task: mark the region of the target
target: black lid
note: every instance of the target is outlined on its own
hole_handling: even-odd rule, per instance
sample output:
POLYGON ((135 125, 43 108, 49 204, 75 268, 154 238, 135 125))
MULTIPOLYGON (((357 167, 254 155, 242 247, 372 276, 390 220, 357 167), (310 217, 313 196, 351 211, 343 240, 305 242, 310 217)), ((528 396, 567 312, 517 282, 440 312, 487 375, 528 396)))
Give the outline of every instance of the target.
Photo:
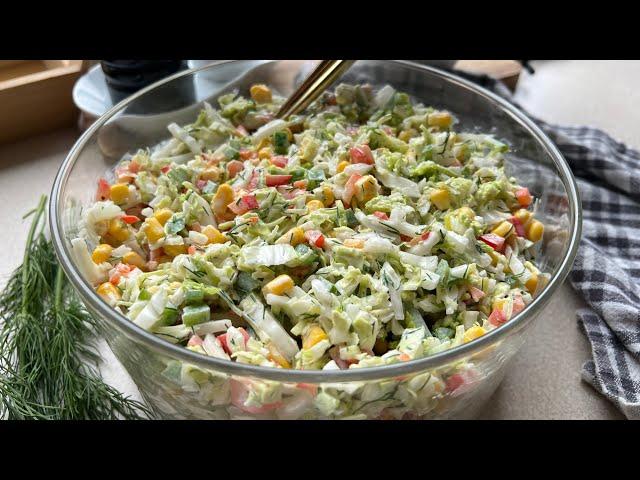
POLYGON ((172 71, 174 72, 179 70, 183 62, 182 60, 101 60, 102 71, 108 76, 114 76, 127 75, 139 73, 162 71, 172 71))
MULTIPOLYGON (((187 68, 186 61, 180 60, 102 60, 101 65, 112 101, 116 103, 139 90, 161 79, 187 68)), ((190 92, 184 92, 183 94, 193 95, 192 88, 190 92)))

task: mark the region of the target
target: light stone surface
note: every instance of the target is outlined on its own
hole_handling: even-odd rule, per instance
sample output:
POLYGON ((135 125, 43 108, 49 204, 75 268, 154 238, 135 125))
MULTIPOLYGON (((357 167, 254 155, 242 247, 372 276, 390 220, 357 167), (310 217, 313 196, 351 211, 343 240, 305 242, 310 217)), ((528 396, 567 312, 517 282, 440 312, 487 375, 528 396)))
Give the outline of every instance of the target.
MULTIPOLYGON (((507 371, 504 381, 485 407, 481 417, 487 419, 616 419, 622 417, 614 407, 580 379, 581 364, 590 357, 588 342, 577 326, 574 312, 584 304, 566 283, 547 306, 529 333, 526 343, 507 371)), ((534 61, 535 75, 524 72, 517 90, 517 100, 534 114, 547 121, 560 124, 584 124, 598 126, 631 146, 640 147, 640 131, 636 128, 640 121, 640 90, 640 61, 534 61)), ((20 263, 29 223, 21 220, 22 215, 36 204, 41 193, 49 193, 56 170, 79 134, 72 129, 55 132, 10 145, 0 146, 0 287, 13 269, 20 263)), ((100 347, 104 360, 101 370, 106 380, 124 392, 139 396, 134 384, 103 342, 100 347)))

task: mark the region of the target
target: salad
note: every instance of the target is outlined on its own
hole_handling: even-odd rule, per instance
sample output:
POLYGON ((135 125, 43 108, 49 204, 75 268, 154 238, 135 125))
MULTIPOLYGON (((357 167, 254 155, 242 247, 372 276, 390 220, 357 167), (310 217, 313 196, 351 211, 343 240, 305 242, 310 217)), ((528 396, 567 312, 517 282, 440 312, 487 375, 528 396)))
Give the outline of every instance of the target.
POLYGON ((125 156, 107 178, 99 179, 96 200, 83 213, 79 237, 71 241, 76 263, 104 300, 138 326, 166 340, 202 354, 236 362, 283 369, 350 369, 404 362, 426 356, 475 340, 521 313, 549 277, 535 265, 536 243, 540 241, 545 227, 535 216, 535 202, 527 187, 505 173, 504 156, 510 148, 492 135, 457 131, 454 114, 413 102, 408 95, 386 86, 376 91, 371 86, 342 84, 313 103, 303 114, 284 120, 274 118, 284 99, 264 85, 252 85, 249 98, 233 93, 219 97, 217 109, 205 102, 196 120, 188 125, 168 124, 169 140, 125 156))

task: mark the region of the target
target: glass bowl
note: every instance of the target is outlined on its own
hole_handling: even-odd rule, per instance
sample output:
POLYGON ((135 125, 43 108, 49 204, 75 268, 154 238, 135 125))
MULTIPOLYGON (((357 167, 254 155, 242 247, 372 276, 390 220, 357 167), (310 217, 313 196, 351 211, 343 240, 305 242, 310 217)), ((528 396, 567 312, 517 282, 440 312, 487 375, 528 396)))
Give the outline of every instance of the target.
POLYGON ((236 88, 246 94, 251 83, 266 83, 283 95, 290 94, 309 69, 309 61, 237 61, 221 62, 181 72, 148 87, 115 106, 91 126, 77 142, 61 166, 52 189, 49 218, 53 241, 63 268, 90 312, 99 319, 110 347, 132 377, 155 414, 161 418, 235 419, 239 418, 284 419, 366 418, 384 419, 473 418, 501 381, 508 363, 522 345, 528 330, 565 278, 574 261, 581 230, 581 210, 575 181, 567 164, 556 147, 533 122, 508 102, 465 80, 433 68, 402 61, 357 61, 344 78, 348 82, 368 82, 376 88, 388 83, 425 104, 452 111, 459 120, 458 130, 491 132, 511 146, 507 168, 539 199, 536 214, 546 225, 538 256, 539 267, 550 276, 528 307, 505 324, 471 342, 418 360, 379 367, 331 371, 302 371, 253 366, 205 356, 167 342, 140 328, 104 303, 71 260, 70 240, 76 236, 82 208, 92 202, 97 179, 111 169, 124 153, 157 143, 169 137, 166 127, 170 122, 189 123, 197 114, 202 100, 216 101, 217 96, 236 88))

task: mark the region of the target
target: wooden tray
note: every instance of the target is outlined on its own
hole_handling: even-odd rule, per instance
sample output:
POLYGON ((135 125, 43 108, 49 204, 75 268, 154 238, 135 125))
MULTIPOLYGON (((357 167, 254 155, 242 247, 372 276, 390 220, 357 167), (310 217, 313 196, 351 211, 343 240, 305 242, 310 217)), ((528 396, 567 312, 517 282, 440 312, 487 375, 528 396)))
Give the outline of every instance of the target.
POLYGON ((515 91, 520 74, 522 70, 522 66, 519 62, 512 60, 458 60, 455 66, 456 69, 462 70, 471 73, 480 74, 484 74, 497 79, 503 81, 512 92, 515 91))
POLYGON ((78 111, 72 100, 72 91, 74 83, 85 69, 85 63, 81 60, 2 60, 0 64, 0 143, 13 142, 30 136, 60 128, 74 125, 77 120, 78 111))

